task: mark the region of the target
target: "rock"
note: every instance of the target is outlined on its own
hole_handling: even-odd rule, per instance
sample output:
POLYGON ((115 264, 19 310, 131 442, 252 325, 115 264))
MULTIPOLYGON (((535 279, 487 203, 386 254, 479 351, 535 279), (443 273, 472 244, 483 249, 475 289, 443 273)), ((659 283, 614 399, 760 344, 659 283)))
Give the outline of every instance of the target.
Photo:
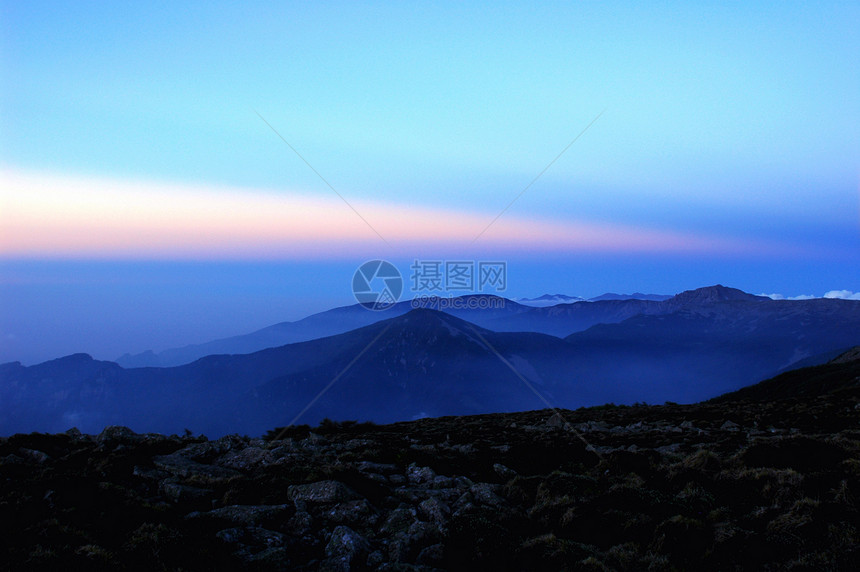
POLYGON ((444 544, 438 543, 430 546, 426 547, 420 551, 416 559, 416 564, 420 565, 436 567, 442 564, 444 557, 444 544))
POLYGON ((70 437, 72 441, 76 442, 86 440, 87 438, 77 427, 73 427, 64 432, 64 434, 70 437))
POLYGON ((673 443, 668 445, 657 447, 655 451, 663 455, 669 455, 678 453, 681 447, 681 443, 673 443))
POLYGON ((385 555, 381 550, 377 550, 370 553, 367 558, 366 563, 367 568, 374 570, 378 569, 382 565, 385 560, 385 555))
POLYGON ((419 504, 419 510, 423 516, 429 520, 438 524, 444 524, 447 520, 451 512, 450 506, 436 498, 430 498, 423 501, 419 504))
POLYGON ((559 428, 564 428, 567 424, 563 417, 559 413, 555 412, 545 423, 546 427, 559 428))
POLYGON ((221 455, 228 451, 230 446, 220 441, 197 443, 191 444, 175 452, 174 455, 180 456, 200 463, 209 464, 221 455))
POLYGON ((494 463, 493 468, 497 475, 504 479, 511 479, 517 476, 517 472, 504 465, 499 463, 494 463))
POLYGON ((222 530, 216 533, 216 537, 220 540, 227 543, 239 543, 244 536, 244 528, 231 528, 222 530))
POLYGON ((313 517, 307 511, 299 510, 287 522, 285 526, 285 530, 297 536, 302 536, 308 533, 312 529, 313 523, 313 517))
POLYGON ((582 433, 601 432, 609 432, 611 429, 611 427, 605 423, 600 421, 588 421, 590 422, 581 423, 575 426, 578 431, 582 433))
POLYGON ((455 516, 458 512, 461 512, 466 507, 474 507, 475 499, 470 491, 466 491, 460 495, 453 505, 454 512, 455 516))
POLYGON ((230 451, 217 460, 218 465, 242 471, 249 471, 261 467, 267 466, 275 461, 275 456, 268 450, 257 447, 248 447, 243 449, 230 451))
POLYGON ((23 458, 28 460, 39 464, 43 464, 50 460, 50 456, 42 451, 31 449, 24 448, 20 448, 19 452, 23 457, 23 458))
POLYGON ((384 475, 376 473, 364 473, 365 477, 378 483, 386 486, 389 482, 388 478, 384 475))
POLYGON ((107 426, 96 438, 96 442, 105 446, 132 445, 138 443, 143 440, 143 436, 137 434, 127 427, 123 426, 107 426))
POLYGON ((381 535, 394 535, 408 531, 409 527, 416 521, 416 513, 415 509, 398 508, 391 511, 379 531, 381 535))
POLYGON ((410 526, 407 532, 407 536, 410 547, 424 547, 437 542, 443 537, 439 526, 434 523, 415 521, 410 526))
POLYGON ((344 447, 346 451, 365 450, 377 446, 377 443, 371 440, 367 439, 352 439, 344 443, 344 447))
POLYGON ((472 444, 469 443, 465 444, 452 445, 450 449, 460 454, 465 455, 473 455, 476 451, 475 447, 472 444))
POLYGON ((360 499, 337 504, 320 515, 325 520, 333 523, 344 524, 358 528, 369 528, 375 525, 379 518, 379 516, 365 499, 360 499))
POLYGON ((153 457, 153 462, 155 466, 176 476, 184 478, 195 477, 198 481, 215 483, 216 482, 242 476, 242 473, 235 470, 215 465, 209 465, 195 462, 179 454, 175 453, 170 455, 159 456, 153 457))
POLYGON ((366 538, 365 538, 347 526, 340 525, 335 528, 328 543, 325 548, 325 552, 326 556, 348 566, 347 571, 353 566, 364 562, 370 550, 370 545, 366 538))
POLYGON ((388 559, 393 563, 402 563, 410 559, 410 544, 408 536, 404 533, 401 533, 393 538, 388 545, 388 559))
POLYGON ((398 469, 396 465, 392 464, 384 464, 365 461, 361 461, 355 466, 358 470, 364 473, 373 473, 385 475, 389 475, 397 472, 398 469))
POLYGON ((741 428, 738 424, 733 422, 729 420, 730 421, 727 421, 721 425, 720 430, 727 431, 737 431, 741 428))
POLYGON ((210 505, 213 494, 211 490, 176 483, 166 482, 161 485, 162 492, 165 498, 176 504, 192 504, 198 506, 205 506, 210 505))
POLYGON ((420 467, 413 463, 407 467, 406 476, 409 482, 413 484, 419 484, 431 481, 435 478, 436 474, 431 467, 420 467))
POLYGON ((316 433, 310 432, 307 438, 302 441, 302 445, 308 447, 313 448, 327 444, 329 441, 324 437, 316 433))
POLYGON ((455 486, 455 482, 452 478, 440 475, 435 476, 430 484, 435 489, 447 489, 451 488, 455 486))
POLYGON ((292 563, 290 559, 290 552, 288 548, 284 547, 270 547, 250 557, 248 561, 255 566, 267 570, 286 570, 290 569, 292 563))
POLYGON ((293 505, 282 504, 280 505, 232 505, 204 512, 194 512, 187 515, 185 519, 218 520, 238 526, 251 526, 273 522, 282 522, 295 513, 293 505))
POLYGON ((234 544, 240 544, 262 548, 279 547, 285 545, 285 536, 278 532, 258 527, 237 527, 222 530, 216 533, 216 537, 224 542, 234 544))
POLYGON ((329 480, 301 485, 290 485, 287 492, 289 498, 295 502, 300 501, 317 504, 336 503, 352 500, 357 500, 361 498, 357 493, 339 481, 329 480))
POLYGON ((470 491, 476 502, 487 505, 497 506, 503 503, 503 499, 496 494, 497 486, 487 483, 476 483, 470 487, 470 491))
POLYGON ((134 466, 132 473, 135 476, 152 481, 162 481, 170 477, 170 473, 163 470, 138 466, 134 466))

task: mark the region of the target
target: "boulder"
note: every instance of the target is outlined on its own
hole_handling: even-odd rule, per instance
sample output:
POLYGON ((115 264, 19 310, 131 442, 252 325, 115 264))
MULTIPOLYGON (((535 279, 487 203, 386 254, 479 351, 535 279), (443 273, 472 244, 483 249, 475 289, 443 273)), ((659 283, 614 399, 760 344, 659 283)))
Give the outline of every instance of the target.
POLYGON ((288 488, 288 497, 295 502, 303 502, 315 504, 337 503, 352 500, 357 500, 361 498, 357 493, 339 481, 329 480, 300 485, 293 485, 288 488))
POLYGON ((349 570, 355 565, 363 563, 370 551, 370 544, 367 539, 350 528, 346 526, 340 525, 335 528, 328 543, 325 548, 325 553, 328 558, 347 566, 343 569, 349 570))

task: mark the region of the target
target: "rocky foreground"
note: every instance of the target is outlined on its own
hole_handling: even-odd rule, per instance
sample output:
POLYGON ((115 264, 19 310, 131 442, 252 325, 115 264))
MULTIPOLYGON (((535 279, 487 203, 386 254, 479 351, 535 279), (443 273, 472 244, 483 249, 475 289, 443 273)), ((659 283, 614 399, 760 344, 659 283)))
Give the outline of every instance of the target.
POLYGON ((78 433, 17 435, 0 440, 0 569, 65 569, 189 570, 196 569, 313 570, 554 570, 735 569, 860 570, 860 392, 855 388, 812 399, 795 399, 766 404, 749 402, 599 408, 430 419, 384 426, 327 422, 316 428, 294 427, 264 439, 230 436, 211 441, 197 436, 140 435, 112 426, 96 437, 78 433))

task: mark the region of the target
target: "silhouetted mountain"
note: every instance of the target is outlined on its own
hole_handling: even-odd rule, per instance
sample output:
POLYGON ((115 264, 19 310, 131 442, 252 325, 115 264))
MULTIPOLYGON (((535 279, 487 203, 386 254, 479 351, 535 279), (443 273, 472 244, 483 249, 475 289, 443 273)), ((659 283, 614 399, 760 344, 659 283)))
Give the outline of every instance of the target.
POLYGON ((772 376, 814 356, 824 360, 831 350, 860 343, 860 305, 855 301, 820 299, 786 303, 767 299, 741 297, 702 304, 699 296, 690 296, 694 303, 675 305, 678 297, 660 304, 673 304, 679 310, 665 314, 642 314, 616 324, 602 324, 569 336, 565 339, 588 355, 609 384, 627 383, 627 399, 638 397, 647 401, 659 400, 661 396, 673 401, 692 402, 713 396, 715 390, 730 391, 772 376), (640 375, 649 382, 641 391, 630 383, 640 375), (613 367, 603 367, 599 364, 614 362, 613 367), (663 364, 665 371, 660 375, 658 364, 663 364))
MULTIPOLYGON (((260 433, 267 427, 289 422, 334 379, 338 381, 301 420, 318 421, 323 418, 349 416, 381 421, 400 420, 433 415, 523 410, 544 405, 518 376, 523 377, 550 400, 569 399, 577 384, 568 380, 564 366, 570 362, 565 341, 537 333, 493 333, 441 312, 421 309, 343 334, 242 355, 213 355, 179 367, 124 369, 110 362, 98 362, 82 354, 27 368, 15 363, 3 366, 4 409, 12 405, 19 414, 12 417, 3 411, 0 432, 57 431, 74 425, 90 432, 109 424, 121 423, 138 429, 171 433, 189 427, 212 434, 235 432, 260 433), (499 354, 517 370, 516 374, 499 358, 499 354)), ((581 388, 584 400, 591 394, 588 388, 581 388)))
POLYGON ((537 333, 495 333, 443 313, 429 310, 414 310, 403 316, 336 337, 347 343, 326 359, 324 366, 284 376, 258 388, 259 404, 274 417, 293 416, 300 411, 296 406, 310 402, 330 381, 338 377, 337 386, 323 395, 310 412, 312 419, 331 418, 363 418, 384 422, 433 416, 495 411, 504 412, 545 405, 529 387, 533 386, 547 399, 554 401, 567 398, 578 391, 585 400, 591 395, 590 388, 580 386, 570 377, 568 345, 560 339, 537 333), (359 359, 347 370, 347 366, 360 354, 359 359))
POLYGON ((589 301, 624 300, 628 300, 632 299, 654 301, 662 301, 671 298, 671 295, 653 294, 644 294, 639 292, 631 294, 624 294, 608 293, 595 297, 589 299, 589 301))
POLYGON ((765 301, 771 301, 769 297, 758 296, 744 292, 741 290, 720 285, 715 285, 682 292, 668 299, 663 302, 662 308, 669 311, 673 311, 681 308, 702 307, 706 307, 723 302, 731 302, 744 301, 748 302, 765 301))
MULTIPOLYGON (((510 324, 537 311, 547 325, 600 319, 618 322, 599 324, 562 339, 538 332, 493 332, 447 313, 422 308, 338 335, 237 355, 212 355, 175 368, 126 368, 79 354, 29 367, 16 363, 0 365, 0 434, 21 431, 59 431, 75 425, 92 433, 109 424, 126 424, 140 431, 178 432, 186 427, 211 434, 239 432, 258 434, 266 428, 287 423, 303 411, 302 421, 315 422, 325 417, 385 422, 419 417, 523 410, 546 405, 534 391, 556 406, 570 408, 610 402, 696 402, 772 377, 796 364, 827 360, 834 350, 860 344, 860 301, 829 299, 775 301, 718 286, 683 293, 663 302, 636 300, 579 303, 523 311, 520 305, 450 309, 497 324, 510 324)), ((350 316, 351 308, 341 308, 342 315, 350 316)), ((361 309, 362 314, 382 315, 361 309)))
POLYGON ((335 335, 405 314, 417 306, 440 310, 463 319, 479 324, 501 317, 526 311, 531 308, 497 296, 487 295, 470 295, 451 298, 431 298, 413 301, 402 301, 383 311, 371 311, 358 304, 331 309, 294 322, 282 322, 248 334, 215 340, 209 342, 170 349, 157 353, 149 351, 133 355, 127 353, 116 360, 124 367, 166 367, 186 364, 205 356, 216 354, 242 354, 255 352, 263 349, 335 335))
POLYGON ((717 403, 736 401, 748 401, 771 402, 784 399, 808 399, 847 389, 860 389, 860 345, 841 354, 826 364, 792 370, 756 384, 716 398, 710 401, 717 403))
POLYGON ((164 367, 186 364, 207 355, 251 353, 262 349, 331 336, 405 314, 417 305, 442 311, 494 331, 531 331, 563 337, 601 323, 616 323, 642 313, 651 314, 670 313, 682 307, 709 307, 716 303, 743 300, 770 300, 718 285, 684 292, 661 302, 634 298, 583 303, 554 304, 548 307, 533 307, 493 295, 475 295, 400 302, 381 312, 370 311, 358 304, 337 308, 313 315, 295 322, 284 322, 247 334, 163 351, 157 354, 150 351, 135 355, 126 354, 116 361, 124 367, 164 367))
POLYGON ((625 300, 623 301, 581 302, 567 304, 560 304, 549 307, 533 308, 525 312, 486 321, 484 326, 495 331, 533 331, 563 337, 575 332, 584 330, 596 324, 605 323, 615 323, 645 312, 659 312, 659 302, 636 300, 625 300))
POLYGON ((661 301, 634 299, 618 300, 606 300, 587 303, 562 304, 546 308, 534 308, 528 311, 488 321, 481 325, 497 331, 535 331, 557 336, 564 337, 576 332, 583 331, 597 324, 611 324, 618 323, 638 315, 655 315, 668 314, 684 309, 692 311, 714 312, 717 306, 731 312, 742 311, 742 307, 730 305, 734 302, 774 302, 768 298, 752 295, 737 289, 717 285, 683 292, 661 301))

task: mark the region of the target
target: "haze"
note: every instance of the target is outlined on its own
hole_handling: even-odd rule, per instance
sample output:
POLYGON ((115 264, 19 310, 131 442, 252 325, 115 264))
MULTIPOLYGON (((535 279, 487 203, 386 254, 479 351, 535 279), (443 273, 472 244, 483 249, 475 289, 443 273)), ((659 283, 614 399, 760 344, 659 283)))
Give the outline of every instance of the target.
POLYGON ((266 3, 107 5, 3 2, 0 27, 0 360, 33 363, 78 351, 111 360, 123 353, 179 346, 244 332, 354 301, 349 286, 354 269, 367 259, 391 259, 406 276, 414 259, 505 260, 511 298, 556 293, 590 297, 607 291, 673 293, 719 282, 754 293, 821 296, 833 289, 860 292, 860 7, 853 2, 720 4, 671 2, 648 7, 616 2, 530 5, 517 3, 404 5, 389 3, 272 6, 266 3))

